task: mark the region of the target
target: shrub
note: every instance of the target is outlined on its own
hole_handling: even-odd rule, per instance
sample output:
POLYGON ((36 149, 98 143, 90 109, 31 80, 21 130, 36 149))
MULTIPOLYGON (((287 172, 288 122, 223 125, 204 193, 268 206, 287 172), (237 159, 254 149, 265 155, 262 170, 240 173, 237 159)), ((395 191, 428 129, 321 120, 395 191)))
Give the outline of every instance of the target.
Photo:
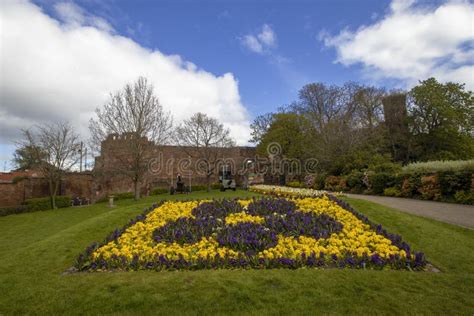
POLYGON ((410 178, 404 178, 401 188, 401 196, 406 197, 412 197, 413 195, 414 187, 412 182, 410 182, 410 178))
POLYGON ((398 173, 394 175, 393 182, 393 187, 395 187, 400 190, 403 184, 404 178, 405 180, 405 175, 403 174, 398 173))
MULTIPOLYGON (((23 204, 27 206, 29 209, 29 211, 40 211, 47 210, 51 209, 51 202, 50 197, 43 197, 45 198, 40 198, 26 199, 23 204)), ((55 200, 57 208, 62 208, 71 206, 71 197, 69 196, 56 196, 55 200)))
POLYGON ((149 193, 152 195, 158 195, 162 194, 169 193, 169 189, 168 188, 158 187, 156 188, 155 188, 149 193))
POLYGON ((304 186, 304 184, 300 182, 296 181, 291 181, 286 184, 286 186, 296 188, 303 188, 304 186))
POLYGON ((458 171, 469 170, 472 172, 474 169, 474 159, 469 160, 462 160, 440 161, 418 162, 409 164, 403 167, 403 172, 415 172, 432 173, 442 171, 458 171))
POLYGON ((385 162, 378 164, 369 166, 369 170, 373 171, 377 173, 390 173, 394 174, 402 170, 402 169, 401 165, 396 163, 390 162, 385 162))
POLYGON ((31 212, 31 208, 27 205, 22 205, 18 206, 0 207, 0 216, 5 216, 13 214, 17 214, 31 212))
POLYGON ((109 200, 109 196, 114 196, 114 201, 128 199, 133 199, 134 197, 134 193, 132 192, 121 192, 117 193, 109 193, 108 195, 96 200, 96 204, 97 203, 105 202, 109 200))
POLYGON ((114 200, 120 200, 129 199, 133 199, 135 196, 133 192, 124 192, 120 193, 116 193, 112 195, 114 195, 114 200))
POLYGON ((459 203, 466 204, 474 205, 474 192, 470 191, 471 192, 461 191, 457 191, 454 196, 455 201, 459 203))
POLYGON ((215 190, 220 189, 221 185, 220 183, 216 182, 217 183, 212 183, 211 185, 211 189, 215 190))
POLYGON ((438 179, 441 190, 441 194, 444 196, 453 197, 456 192, 461 191, 470 191, 471 184, 473 175, 472 171, 467 170, 463 171, 444 171, 438 172, 438 179))
POLYGON ((352 192, 357 193, 362 193, 365 188, 363 181, 364 176, 363 172, 354 170, 346 177, 346 181, 348 189, 352 192))
POLYGON ((416 173, 412 173, 414 174, 404 174, 404 179, 402 183, 401 192, 402 190, 402 196, 407 197, 414 197, 418 195, 419 193, 418 188, 422 187, 421 186, 421 176, 423 175, 416 173))
POLYGON ((336 191, 347 191, 348 189, 347 184, 347 180, 345 176, 340 176, 339 183, 337 187, 336 186, 336 191))
POLYGON ((314 187, 315 181, 315 176, 310 174, 310 175, 305 176, 304 183, 304 187, 309 188, 310 188, 314 187))
POLYGON ((191 186, 191 190, 192 192, 199 191, 205 191, 207 190, 207 186, 205 185, 193 185, 191 186))
POLYGON ((332 191, 338 191, 339 186, 340 182, 340 178, 337 176, 327 176, 325 180, 324 189, 332 191))
POLYGON ((384 189, 383 193, 385 196, 400 197, 402 193, 401 193, 399 189, 395 187, 391 187, 384 189))
POLYGON ((314 183, 313 188, 316 190, 320 190, 324 189, 325 185, 325 181, 326 175, 324 174, 317 174, 314 178, 314 183))
POLYGON ((380 172, 382 173, 375 173, 369 174, 369 180, 371 192, 375 194, 383 194, 385 188, 391 187, 395 181, 395 176, 392 174, 384 172, 380 172))
POLYGON ((420 192, 423 199, 430 200, 440 200, 441 198, 441 190, 439 184, 438 179, 436 175, 428 175, 426 176, 422 176, 421 179, 421 185, 418 189, 418 192, 420 192))

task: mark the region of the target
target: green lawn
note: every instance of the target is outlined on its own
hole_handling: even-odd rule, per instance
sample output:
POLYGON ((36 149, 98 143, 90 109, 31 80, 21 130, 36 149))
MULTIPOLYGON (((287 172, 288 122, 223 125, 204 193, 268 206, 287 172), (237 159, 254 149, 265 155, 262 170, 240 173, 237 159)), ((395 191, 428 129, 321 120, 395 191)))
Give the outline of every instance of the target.
MULTIPOLYGON (((415 249, 424 251, 431 262, 443 272, 431 273, 400 271, 329 270, 302 269, 296 270, 235 270, 154 272, 150 271, 131 272, 62 274, 73 262, 78 253, 92 242, 101 240, 114 228, 122 225, 156 200, 170 196, 144 198, 139 204, 130 200, 118 202, 118 207, 110 209, 104 204, 0 217, 0 315, 19 314, 138 314, 229 314, 319 314, 323 313, 348 314, 460 314, 473 315, 474 309, 474 231, 403 213, 373 203, 352 199, 346 199, 357 209, 392 232, 400 233, 415 249)), ((170 198, 203 198, 227 196, 250 196, 243 191, 221 193, 216 191, 209 193, 194 193, 190 196, 174 196, 170 198)))

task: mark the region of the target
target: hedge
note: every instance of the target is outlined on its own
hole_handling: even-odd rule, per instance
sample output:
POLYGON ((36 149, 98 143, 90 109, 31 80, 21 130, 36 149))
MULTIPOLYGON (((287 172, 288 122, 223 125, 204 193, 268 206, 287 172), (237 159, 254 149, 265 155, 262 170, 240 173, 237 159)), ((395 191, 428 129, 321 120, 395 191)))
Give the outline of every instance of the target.
POLYGON ((158 187, 159 188, 155 188, 149 193, 152 195, 158 195, 162 194, 169 193, 169 189, 168 188, 158 187))
MULTIPOLYGON (((51 201, 50 197, 43 197, 45 198, 40 198, 26 199, 23 203, 23 205, 26 205, 29 209, 31 211, 40 211, 47 210, 51 209, 51 201)), ((62 208, 71 206, 71 197, 69 196, 56 196, 55 200, 56 202, 56 207, 58 208, 62 208)))
POLYGON ((24 213, 31 212, 30 207, 26 205, 22 205, 18 206, 0 207, 0 216, 5 216, 13 214, 19 214, 24 213))
MULTIPOLYGON (((50 197, 43 197, 45 198, 40 198, 26 199, 22 205, 14 206, 0 207, 0 216, 5 216, 13 214, 18 214, 38 211, 42 211, 51 209, 51 204, 50 197)), ((71 196, 56 196, 56 204, 57 208, 62 208, 71 206, 71 196)))
POLYGON ((105 202, 109 200, 109 196, 113 195, 114 197, 114 201, 128 199, 133 199, 134 197, 134 193, 132 192, 122 192, 118 193, 113 193, 107 196, 101 198, 96 201, 96 203, 98 203, 105 202))
POLYGON ((474 159, 470 160, 433 161, 425 162, 412 163, 403 167, 403 172, 416 172, 427 173, 447 171, 453 171, 474 170, 474 159))
POLYGON ((349 175, 341 176, 329 176, 325 178, 325 184, 324 189, 334 191, 345 191, 349 192, 413 198, 428 200, 454 202, 466 204, 474 204, 474 169, 467 170, 447 170, 435 172, 403 171, 396 173, 367 171, 369 172, 352 171, 349 175))

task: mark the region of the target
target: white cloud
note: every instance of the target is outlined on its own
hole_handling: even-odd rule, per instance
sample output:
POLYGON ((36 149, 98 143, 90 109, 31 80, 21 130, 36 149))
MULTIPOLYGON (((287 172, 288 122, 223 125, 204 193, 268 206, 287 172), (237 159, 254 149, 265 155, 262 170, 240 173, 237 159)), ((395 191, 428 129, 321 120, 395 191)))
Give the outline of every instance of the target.
POLYGON ((249 137, 249 119, 248 114, 240 99, 237 81, 231 73, 218 76, 205 71, 176 55, 172 56, 166 55, 157 50, 148 50, 129 38, 111 33, 111 29, 97 23, 101 19, 93 16, 71 3, 58 4, 55 8, 62 22, 47 15, 37 6, 28 2, 3 1, 0 6, 0 52, 0 144, 8 143, 17 136, 19 128, 26 128, 36 123, 61 119, 71 120, 77 126, 84 137, 88 135, 88 121, 96 107, 101 105, 107 100, 109 93, 118 90, 141 75, 148 77, 155 86, 155 91, 165 109, 171 111, 178 122, 199 110, 217 118, 231 129, 232 134, 240 144, 245 144, 249 137))
POLYGON ((257 34, 248 34, 241 38, 241 44, 248 49, 253 52, 260 54, 266 53, 270 50, 276 46, 276 34, 268 24, 263 24, 261 31, 257 34))
POLYGON ((276 36, 274 32, 269 25, 265 24, 264 24, 262 28, 262 32, 257 35, 259 40, 265 45, 269 47, 273 47, 275 44, 276 40, 276 36))
POLYGON ((98 28, 100 30, 107 32, 113 32, 114 30, 112 26, 108 22, 102 18, 94 15, 89 14, 84 10, 80 7, 72 2, 59 2, 54 5, 55 11, 61 20, 68 26, 72 28, 75 28, 88 25, 98 28))
POLYGON ((360 64, 364 66, 366 74, 374 78, 393 78, 403 80, 408 86, 433 75, 442 81, 453 81, 465 83, 469 89, 474 89, 474 68, 473 64, 474 46, 474 4, 464 1, 448 1, 436 7, 426 7, 419 5, 413 0, 393 0, 387 15, 370 25, 360 27, 357 31, 344 30, 334 37, 323 34, 323 39, 326 46, 333 47, 337 50, 337 62, 346 65, 360 64))
POLYGON ((245 35, 242 39, 242 44, 250 50, 257 53, 263 53, 263 47, 262 45, 257 38, 253 35, 245 35))

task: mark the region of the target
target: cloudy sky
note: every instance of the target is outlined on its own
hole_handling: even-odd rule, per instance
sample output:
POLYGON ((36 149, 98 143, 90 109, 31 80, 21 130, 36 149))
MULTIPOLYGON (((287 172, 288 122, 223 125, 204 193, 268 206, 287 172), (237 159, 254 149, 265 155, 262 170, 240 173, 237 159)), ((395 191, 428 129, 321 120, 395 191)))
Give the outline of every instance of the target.
POLYGON ((141 75, 150 78, 165 109, 170 110, 177 122, 200 110, 217 118, 230 128, 237 142, 244 145, 249 137, 249 124, 256 115, 268 112, 295 99, 299 88, 309 82, 340 84, 349 80, 391 88, 410 88, 419 80, 434 76, 440 80, 463 82, 470 90, 474 89, 474 3, 467 1, 412 1, 408 0, 320 1, 199 1, 184 0, 172 1, 126 1, 104 0, 50 1, 18 1, 2 0, 0 4, 0 165, 2 171, 10 159, 19 130, 37 123, 59 120, 71 120, 84 138, 88 137, 87 126, 95 108, 105 102, 109 94, 141 75))

